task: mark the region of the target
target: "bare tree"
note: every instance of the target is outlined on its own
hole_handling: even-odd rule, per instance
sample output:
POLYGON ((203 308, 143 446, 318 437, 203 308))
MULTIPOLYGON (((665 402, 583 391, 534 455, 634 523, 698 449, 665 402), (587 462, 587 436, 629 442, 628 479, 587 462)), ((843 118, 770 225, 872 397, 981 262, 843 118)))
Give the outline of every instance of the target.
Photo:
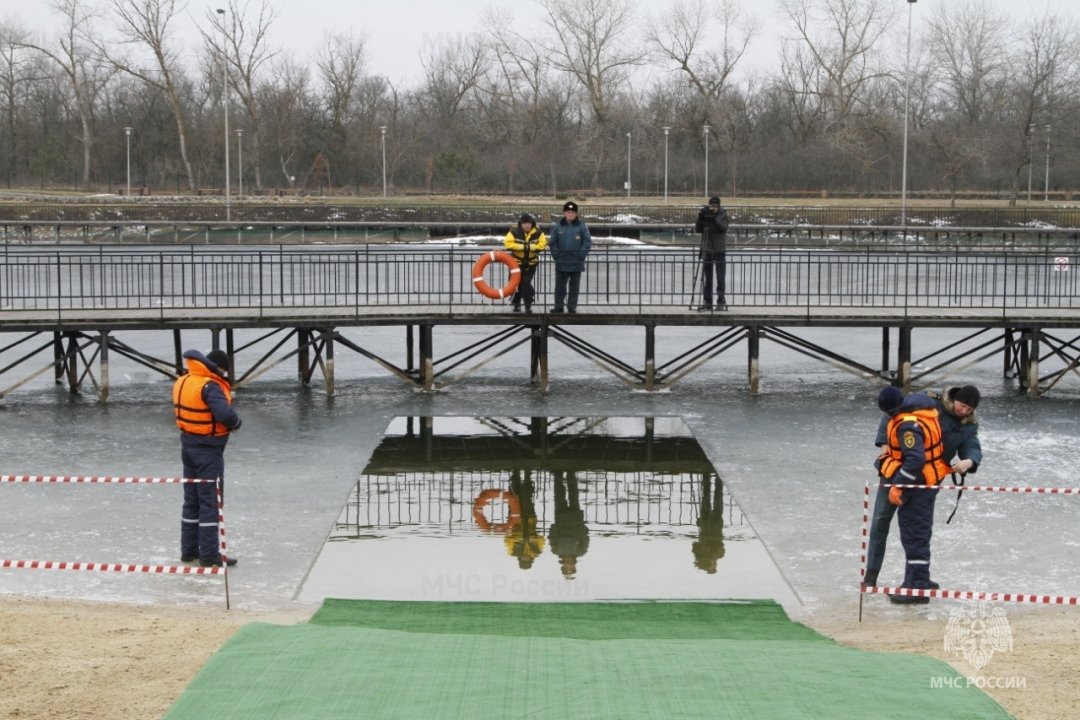
POLYGON ((365 38, 352 34, 332 33, 326 37, 325 44, 316 57, 316 66, 325 89, 326 105, 331 132, 337 137, 343 153, 348 154, 348 129, 353 117, 354 106, 361 91, 361 83, 364 77, 365 55, 365 38))
POLYGON ((2 145, 5 149, 3 173, 7 186, 11 187, 20 157, 19 131, 20 127, 20 112, 27 90, 42 79, 46 74, 27 48, 27 33, 11 21, 0 25, 0 98, 3 102, 3 138, 2 145))
POLYGON ((56 37, 55 48, 20 40, 20 46, 32 48, 46 57, 61 71, 71 91, 81 128, 82 162, 82 183, 84 187, 89 185, 94 141, 93 117, 95 104, 99 94, 113 74, 98 62, 89 39, 94 33, 93 25, 96 15, 80 0, 50 0, 49 5, 64 18, 56 37))
POLYGON ((431 104, 431 109, 441 122, 454 121, 469 95, 478 91, 488 63, 488 48, 475 34, 448 43, 435 45, 432 49, 421 51, 421 62, 424 70, 425 82, 423 93, 431 104))
POLYGON ((140 80, 145 84, 163 92, 167 98, 175 121, 181 159, 186 172, 188 189, 192 191, 196 188, 192 166, 187 151, 188 131, 186 112, 180 97, 177 81, 183 75, 178 51, 171 46, 170 24, 186 6, 177 6, 176 0, 111 0, 111 6, 117 19, 120 34, 126 44, 149 53, 151 63, 145 67, 135 59, 119 56, 104 43, 98 43, 99 52, 110 61, 115 68, 140 80))
POLYGON ((611 109, 618 94, 626 83, 631 69, 642 64, 648 55, 642 46, 630 37, 634 21, 634 5, 624 0, 534 0, 544 9, 550 36, 541 43, 555 69, 577 81, 584 92, 593 124, 589 145, 593 158, 593 186, 598 185, 612 139, 607 135, 612 122, 611 109))
POLYGON ((700 96, 713 101, 719 100, 759 28, 756 18, 744 12, 738 0, 720 0, 710 5, 682 0, 673 5, 651 28, 647 35, 648 44, 663 62, 673 64, 700 96))
POLYGON ((865 95, 869 82, 886 74, 875 63, 875 50, 897 15, 897 4, 889 0, 778 0, 781 11, 794 28, 799 45, 807 54, 796 54, 804 76, 816 78, 817 82, 804 88, 804 92, 820 95, 827 113, 831 133, 836 141, 843 143, 850 120, 854 115, 868 111, 865 95))
POLYGON ((995 107, 1000 106, 1001 97, 1007 75, 1008 58, 1007 47, 1008 28, 1012 27, 1006 16, 985 0, 952 0, 935 7, 929 26, 929 44, 935 51, 936 58, 944 76, 944 86, 951 106, 956 107, 967 126, 975 126, 995 107))
POLYGON ((226 61, 228 82, 238 95, 248 117, 256 187, 262 189, 261 161, 261 132, 260 111, 256 96, 261 77, 260 73, 277 53, 268 47, 268 33, 277 15, 267 0, 261 0, 257 15, 249 18, 247 2, 241 7, 237 0, 229 0, 227 13, 223 14, 207 9, 206 18, 212 30, 202 32, 204 41, 212 50, 213 55, 226 61))

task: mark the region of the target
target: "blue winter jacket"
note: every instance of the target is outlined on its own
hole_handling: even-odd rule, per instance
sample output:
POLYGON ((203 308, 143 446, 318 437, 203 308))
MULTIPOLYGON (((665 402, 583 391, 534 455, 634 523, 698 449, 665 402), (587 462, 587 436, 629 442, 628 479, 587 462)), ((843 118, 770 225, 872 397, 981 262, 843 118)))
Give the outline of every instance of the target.
POLYGON ((585 270, 586 258, 591 249, 592 239, 588 229, 580 218, 568 223, 564 217, 557 222, 553 224, 548 235, 548 247, 555 262, 555 270, 561 272, 581 272, 585 270))
MULTIPOLYGON (((950 389, 944 392, 932 391, 925 394, 933 399, 938 410, 943 442, 944 459, 951 464, 955 458, 969 459, 974 463, 969 473, 975 473, 982 461, 981 445, 978 435, 978 423, 976 411, 964 418, 960 418, 955 415, 953 401, 948 398, 950 389)), ((875 445, 882 446, 887 443, 886 432, 888 418, 884 418, 879 425, 875 445)))

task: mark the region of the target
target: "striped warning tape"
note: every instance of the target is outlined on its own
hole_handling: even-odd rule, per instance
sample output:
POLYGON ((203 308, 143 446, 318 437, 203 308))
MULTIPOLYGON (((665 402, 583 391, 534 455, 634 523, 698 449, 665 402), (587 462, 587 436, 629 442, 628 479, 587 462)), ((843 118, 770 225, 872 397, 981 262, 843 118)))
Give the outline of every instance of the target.
POLYGON ((882 484, 878 487, 887 488, 896 487, 906 489, 933 489, 995 492, 1021 494, 1045 494, 1080 495, 1080 488, 1048 488, 1013 486, 985 486, 963 485, 950 485, 944 484, 937 486, 929 486, 922 484, 882 484))
POLYGON ((203 575, 216 575, 224 572, 224 568, 216 566, 207 567, 193 566, 149 565, 110 563, 44 561, 36 560, 0 560, 0 568, 26 569, 63 570, 75 570, 128 573, 203 575))
POLYGON ((93 476, 65 476, 43 475, 0 475, 0 483, 66 483, 129 484, 172 484, 195 483, 212 483, 217 481, 210 479, 168 478, 146 477, 115 477, 93 476))
POLYGON ((1009 593, 966 591, 956 591, 933 589, 898 588, 881 586, 864 586, 859 589, 862 593, 936 598, 945 599, 1041 604, 1052 605, 1080 605, 1080 598, 1073 596, 1063 596, 1009 593))

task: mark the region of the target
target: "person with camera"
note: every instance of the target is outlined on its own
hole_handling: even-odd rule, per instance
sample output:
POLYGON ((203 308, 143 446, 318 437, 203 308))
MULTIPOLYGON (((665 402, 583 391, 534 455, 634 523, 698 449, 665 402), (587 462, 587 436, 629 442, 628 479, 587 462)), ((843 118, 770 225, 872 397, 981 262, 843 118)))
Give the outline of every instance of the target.
POLYGON ((728 212, 722 207, 718 196, 712 196, 705 207, 700 210, 695 225, 695 231, 701 234, 700 258, 703 277, 703 303, 697 307, 697 311, 727 310, 725 277, 726 273, 726 235, 729 224, 728 212), (715 306, 713 302, 715 286, 715 306))

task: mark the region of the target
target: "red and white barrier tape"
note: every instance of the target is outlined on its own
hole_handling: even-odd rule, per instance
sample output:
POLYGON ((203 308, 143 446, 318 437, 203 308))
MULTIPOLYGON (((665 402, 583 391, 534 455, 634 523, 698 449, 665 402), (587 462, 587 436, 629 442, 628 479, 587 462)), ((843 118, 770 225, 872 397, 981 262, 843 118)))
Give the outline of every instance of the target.
POLYGON ((870 522, 870 484, 868 481, 864 487, 863 510, 861 533, 860 575, 860 578, 865 577, 867 567, 868 555, 868 541, 870 522))
POLYGON ((952 485, 943 483, 937 486, 930 486, 922 484, 883 484, 878 487, 887 488, 897 487, 904 489, 933 489, 952 490, 998 492, 1020 494, 1047 494, 1080 495, 1080 488, 1047 488, 1012 486, 992 486, 952 485))
POLYGON ((75 483, 98 484, 174 484, 197 483, 211 483, 217 481, 210 479, 168 478, 146 477, 117 477, 95 476, 61 476, 39 475, 0 475, 0 483, 75 483))
POLYGON ((898 587, 889 587, 865 586, 859 589, 862 593, 936 598, 945 599, 1041 604, 1054 605, 1080 605, 1080 598, 1072 596, 1062 596, 1010 593, 963 591, 955 591, 935 589, 918 589, 898 587))
POLYGON ((147 565, 110 563, 76 562, 42 561, 38 560, 0 560, 0 568, 26 569, 63 570, 76 570, 129 573, 204 575, 214 575, 223 573, 224 568, 216 566, 207 567, 195 566, 147 565))

